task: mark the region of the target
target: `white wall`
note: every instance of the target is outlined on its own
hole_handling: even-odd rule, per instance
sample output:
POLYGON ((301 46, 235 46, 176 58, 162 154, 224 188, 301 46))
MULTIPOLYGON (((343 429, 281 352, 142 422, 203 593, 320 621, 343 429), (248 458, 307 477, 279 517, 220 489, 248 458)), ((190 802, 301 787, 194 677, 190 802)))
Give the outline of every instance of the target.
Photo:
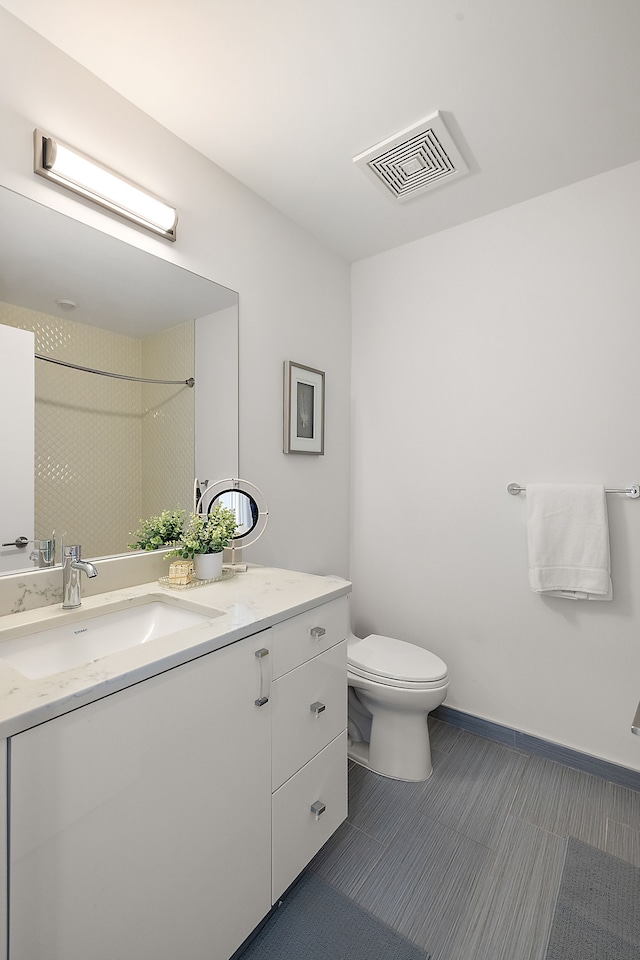
POLYGON ((601 482, 611 487, 640 482, 640 164, 634 164, 356 264, 353 270, 353 518, 352 555, 353 602, 358 630, 399 635, 437 652, 448 663, 451 679, 448 705, 639 770, 640 740, 629 732, 640 694, 640 500, 608 495, 614 598, 611 603, 542 599, 528 588, 525 495, 508 496, 505 485, 538 481, 601 482))
POLYGON ((311 572, 348 574, 348 500, 349 444, 350 298, 348 265, 249 190, 171 134, 0 7, 0 183, 235 290, 240 294, 240 475, 261 487, 270 506, 269 528, 259 544, 245 555, 247 559, 311 572), (32 132, 36 126, 63 139, 177 205, 180 217, 176 244, 158 240, 57 190, 32 173, 32 132), (282 452, 282 363, 287 358, 327 371, 326 453, 324 457, 285 456, 282 452))

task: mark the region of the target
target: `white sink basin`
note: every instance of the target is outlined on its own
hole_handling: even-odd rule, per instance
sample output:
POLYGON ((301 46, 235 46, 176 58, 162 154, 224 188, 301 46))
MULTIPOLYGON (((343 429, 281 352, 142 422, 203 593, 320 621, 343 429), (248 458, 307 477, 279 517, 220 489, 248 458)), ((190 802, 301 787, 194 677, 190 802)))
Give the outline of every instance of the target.
POLYGON ((223 615, 223 611, 211 610, 204 614, 175 605, 165 600, 155 597, 146 602, 105 613, 95 612, 80 617, 67 614, 62 624, 58 620, 33 632, 0 643, 0 658, 29 679, 39 679, 92 662, 101 658, 204 623, 223 615))

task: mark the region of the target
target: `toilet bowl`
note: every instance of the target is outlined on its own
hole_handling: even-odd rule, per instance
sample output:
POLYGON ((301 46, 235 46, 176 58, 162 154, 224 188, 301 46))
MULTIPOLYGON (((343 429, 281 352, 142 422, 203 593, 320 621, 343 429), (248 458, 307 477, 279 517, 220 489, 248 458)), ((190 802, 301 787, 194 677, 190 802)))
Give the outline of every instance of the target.
POLYGON ((391 637, 371 635, 363 639, 350 635, 347 646, 347 658, 349 693, 349 758, 383 776, 408 781, 420 781, 428 779, 432 772, 431 753, 427 718, 429 713, 444 701, 449 684, 446 664, 436 655, 414 644, 391 637))

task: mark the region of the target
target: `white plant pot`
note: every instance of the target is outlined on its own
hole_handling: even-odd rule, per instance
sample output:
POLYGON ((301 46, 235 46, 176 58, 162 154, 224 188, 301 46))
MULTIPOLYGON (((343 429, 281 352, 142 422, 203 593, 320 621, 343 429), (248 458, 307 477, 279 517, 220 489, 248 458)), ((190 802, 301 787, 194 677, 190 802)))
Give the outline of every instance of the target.
POLYGON ((207 554, 196 554, 194 557, 194 566, 195 578, 204 580, 213 579, 222 576, 222 566, 223 552, 207 554))

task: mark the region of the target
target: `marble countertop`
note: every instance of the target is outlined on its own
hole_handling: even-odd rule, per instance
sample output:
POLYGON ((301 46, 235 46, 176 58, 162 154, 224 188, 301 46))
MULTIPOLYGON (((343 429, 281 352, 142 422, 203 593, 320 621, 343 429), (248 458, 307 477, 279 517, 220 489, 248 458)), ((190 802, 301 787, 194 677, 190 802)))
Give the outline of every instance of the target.
POLYGON ((276 568, 249 566, 246 572, 237 574, 230 579, 186 590, 162 586, 156 581, 85 597, 79 610, 62 611, 60 603, 0 617, 0 737, 4 738, 229 644, 351 591, 351 583, 337 576, 324 577, 276 568), (2 642, 59 624, 64 618, 77 619, 125 607, 130 602, 154 595, 169 597, 172 602, 206 615, 209 610, 213 617, 204 623, 109 655, 75 668, 36 680, 26 678, 2 659, 2 642))

